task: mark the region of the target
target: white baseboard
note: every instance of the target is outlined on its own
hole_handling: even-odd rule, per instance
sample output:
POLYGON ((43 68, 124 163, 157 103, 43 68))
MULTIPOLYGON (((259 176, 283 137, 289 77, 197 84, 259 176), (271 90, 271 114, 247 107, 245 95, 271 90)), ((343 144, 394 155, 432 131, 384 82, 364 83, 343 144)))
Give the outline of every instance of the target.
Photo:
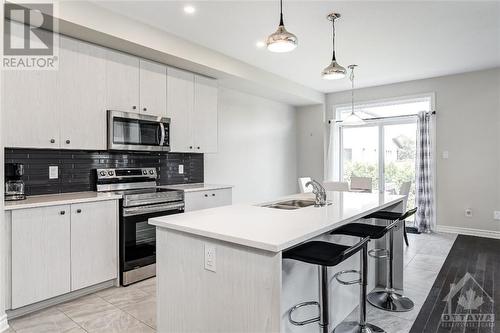
POLYGON ((437 231, 439 232, 454 233, 458 234, 474 236, 483 237, 487 238, 500 239, 500 231, 482 230, 480 229, 466 228, 450 226, 438 225, 437 227, 437 231))
POLYGON ((7 331, 7 330, 9 327, 7 320, 7 315, 4 313, 0 318, 0 332, 2 332, 7 331))

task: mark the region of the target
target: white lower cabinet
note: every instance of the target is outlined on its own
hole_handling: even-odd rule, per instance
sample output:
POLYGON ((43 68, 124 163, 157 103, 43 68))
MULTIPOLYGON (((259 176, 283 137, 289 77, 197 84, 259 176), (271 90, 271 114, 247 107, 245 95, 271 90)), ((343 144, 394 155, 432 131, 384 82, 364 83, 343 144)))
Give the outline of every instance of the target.
POLYGON ((228 205, 232 205, 232 188, 222 189, 202 191, 189 192, 185 192, 185 210, 186 212, 216 207, 228 205))
POLYGON ((17 308, 66 293, 71 291, 70 282, 70 205, 56 206, 18 210, 12 211, 12 309, 17 308))
POLYGON ((117 240, 118 231, 117 216, 117 202, 114 200, 100 202, 76 204, 71 205, 71 289, 76 290, 116 278, 118 265, 117 240))
POLYGON ((15 210, 12 211, 11 222, 12 248, 11 271, 11 308, 15 309, 86 287, 117 278, 118 274, 118 252, 117 248, 118 226, 118 212, 116 200, 15 210))

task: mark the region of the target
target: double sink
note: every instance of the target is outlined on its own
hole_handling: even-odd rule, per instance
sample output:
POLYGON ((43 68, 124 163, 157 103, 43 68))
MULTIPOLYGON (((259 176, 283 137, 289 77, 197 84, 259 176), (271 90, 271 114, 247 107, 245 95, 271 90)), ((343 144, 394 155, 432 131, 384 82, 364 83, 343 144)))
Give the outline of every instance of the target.
POLYGON ((287 200, 285 201, 277 202, 269 204, 262 205, 262 208, 263 207, 288 210, 293 210, 297 209, 311 206, 315 204, 315 200, 287 200))

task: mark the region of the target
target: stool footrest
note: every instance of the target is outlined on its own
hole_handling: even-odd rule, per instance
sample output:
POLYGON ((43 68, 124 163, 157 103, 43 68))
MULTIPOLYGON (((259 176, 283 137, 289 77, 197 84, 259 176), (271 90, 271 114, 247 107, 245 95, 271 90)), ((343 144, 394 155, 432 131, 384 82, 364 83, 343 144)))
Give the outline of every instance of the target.
POLYGON ((319 315, 316 317, 302 321, 295 321, 292 317, 292 313, 296 310, 305 306, 313 306, 313 305, 317 306, 318 310, 319 313, 320 309, 320 305, 318 302, 314 301, 307 301, 309 302, 304 302, 297 304, 290 309, 288 315, 289 320, 293 325, 300 326, 306 325, 312 323, 317 322, 321 319, 319 315))
POLYGON ((389 250, 385 249, 373 249, 368 251, 368 255, 374 258, 381 259, 383 259, 388 258, 390 253, 389 250))
POLYGON ((344 270, 336 273, 333 277, 340 283, 344 285, 350 285, 357 284, 361 283, 361 275, 360 271, 356 270, 344 270), (360 279, 358 279, 347 281, 340 279, 341 276, 345 274, 351 274, 354 273, 358 274, 359 278, 360 279))

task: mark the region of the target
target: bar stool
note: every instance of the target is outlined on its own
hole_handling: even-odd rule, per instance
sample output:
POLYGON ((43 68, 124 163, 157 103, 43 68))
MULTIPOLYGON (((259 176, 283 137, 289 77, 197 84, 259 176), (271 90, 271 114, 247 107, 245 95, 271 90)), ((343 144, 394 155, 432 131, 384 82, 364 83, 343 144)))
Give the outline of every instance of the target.
POLYGON ((413 301, 407 297, 397 293, 393 286, 393 272, 394 250, 393 246, 394 234, 394 229, 399 223, 412 215, 416 212, 417 207, 401 215, 397 219, 387 226, 382 226, 360 223, 350 223, 331 232, 331 234, 340 234, 364 238, 369 237, 372 239, 379 239, 389 233, 389 249, 374 249, 369 251, 369 255, 378 259, 388 259, 387 278, 387 282, 385 290, 370 292, 367 297, 369 303, 378 308, 389 311, 396 312, 401 312, 410 311, 414 306, 413 301))
POLYGON ((295 260, 311 264, 318 265, 319 291, 319 302, 313 301, 300 303, 294 306, 290 309, 288 314, 290 322, 294 325, 301 326, 315 322, 319 322, 320 333, 329 333, 329 304, 328 267, 335 266, 347 259, 358 252, 362 251, 360 272, 352 270, 338 272, 334 276, 338 281, 344 284, 351 284, 360 283, 361 303, 360 322, 350 323, 349 327, 336 328, 333 332, 340 333, 348 332, 379 333, 385 333, 384 330, 372 324, 366 323, 366 292, 367 244, 370 237, 366 237, 356 244, 350 247, 333 243, 318 241, 313 241, 302 244, 283 253, 283 258, 295 260), (293 319, 293 313, 298 309, 305 306, 318 306, 320 316, 302 321, 297 321, 293 319), (345 273, 355 273, 359 273, 360 277, 358 280, 348 281, 341 280, 340 276, 345 273))
POLYGON ((404 240, 406 244, 406 246, 409 246, 409 243, 406 229, 405 220, 406 219, 401 219, 401 218, 403 214, 402 213, 386 211, 378 211, 376 212, 371 214, 367 216, 363 217, 363 219, 380 219, 390 221, 394 221, 399 219, 403 222, 404 226, 403 231, 404 240))

